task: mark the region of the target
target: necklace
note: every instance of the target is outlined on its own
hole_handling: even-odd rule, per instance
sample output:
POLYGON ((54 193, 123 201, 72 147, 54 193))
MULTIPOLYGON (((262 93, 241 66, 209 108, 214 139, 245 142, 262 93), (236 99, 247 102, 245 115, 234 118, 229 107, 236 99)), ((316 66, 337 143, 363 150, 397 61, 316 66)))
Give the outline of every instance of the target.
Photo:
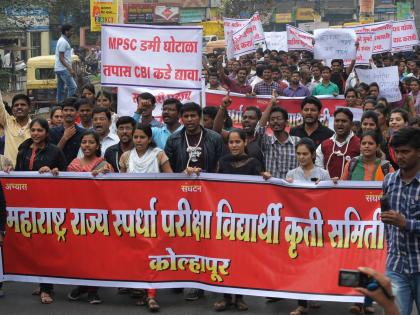
POLYGON ((186 150, 189 155, 189 158, 187 163, 187 167, 189 167, 189 163, 192 162, 197 162, 199 157, 201 156, 201 149, 199 146, 202 140, 203 130, 201 130, 199 140, 196 146, 191 146, 189 143, 188 137, 186 131, 185 133, 185 137, 187 145, 187 150, 186 150))

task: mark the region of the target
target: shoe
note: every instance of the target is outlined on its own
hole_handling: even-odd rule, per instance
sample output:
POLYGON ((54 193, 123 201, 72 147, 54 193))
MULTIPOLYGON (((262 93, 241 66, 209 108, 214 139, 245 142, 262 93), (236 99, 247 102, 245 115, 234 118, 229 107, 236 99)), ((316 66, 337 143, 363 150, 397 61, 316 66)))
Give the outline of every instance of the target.
POLYGON ((102 301, 97 292, 88 292, 88 297, 87 299, 90 304, 101 304, 102 302, 102 301))
POLYGON ((72 301, 74 301, 79 300, 81 296, 87 293, 87 288, 83 286, 79 286, 74 289, 68 294, 68 299, 72 301))
POLYGON ((204 295, 204 291, 200 289, 185 289, 184 292, 184 299, 187 301, 194 301, 199 299, 204 295))

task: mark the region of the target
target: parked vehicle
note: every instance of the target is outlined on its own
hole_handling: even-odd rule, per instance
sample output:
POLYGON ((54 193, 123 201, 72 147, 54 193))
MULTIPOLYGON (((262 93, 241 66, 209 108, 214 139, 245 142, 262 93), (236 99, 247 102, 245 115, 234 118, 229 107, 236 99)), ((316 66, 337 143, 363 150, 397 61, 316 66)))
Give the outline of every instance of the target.
MULTIPOLYGON (((57 79, 54 71, 55 57, 53 54, 48 56, 41 56, 28 59, 27 66, 27 82, 26 86, 27 90, 27 95, 31 98, 34 108, 45 107, 51 106, 56 104, 56 99, 57 79)), ((79 57, 73 54, 72 59, 73 68, 76 72, 76 76, 75 80, 79 87, 83 84, 86 79, 85 72, 81 64, 79 57)))

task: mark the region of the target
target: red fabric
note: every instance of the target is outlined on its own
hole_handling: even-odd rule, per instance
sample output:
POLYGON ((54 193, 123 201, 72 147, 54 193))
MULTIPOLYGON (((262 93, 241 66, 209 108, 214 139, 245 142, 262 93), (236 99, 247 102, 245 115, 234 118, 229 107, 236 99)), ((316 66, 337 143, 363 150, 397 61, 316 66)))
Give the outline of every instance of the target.
POLYGON ((328 139, 322 142, 321 146, 322 152, 324 156, 324 167, 329 171, 330 177, 337 177, 341 178, 345 163, 354 157, 360 155, 360 141, 358 137, 354 136, 350 139, 350 143, 345 145, 341 147, 335 146, 334 148, 334 142, 332 139, 328 139), (336 152, 340 152, 344 154, 344 156, 338 156, 337 154, 333 154, 333 147, 336 152), (346 148, 347 146, 347 150, 345 153, 346 148))

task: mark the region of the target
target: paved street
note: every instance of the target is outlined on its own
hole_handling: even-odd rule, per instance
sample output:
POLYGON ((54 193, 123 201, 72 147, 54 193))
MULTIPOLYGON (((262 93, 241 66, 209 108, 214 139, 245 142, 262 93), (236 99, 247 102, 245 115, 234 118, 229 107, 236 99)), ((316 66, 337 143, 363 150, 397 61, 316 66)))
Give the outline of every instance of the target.
MULTIPOLYGON (((66 296, 72 287, 68 286, 55 286, 55 302, 50 305, 42 305, 39 301, 39 297, 31 295, 32 291, 36 288, 36 284, 8 283, 5 286, 6 297, 0 299, 0 315, 41 314, 45 315, 54 314, 66 315, 75 314, 99 314, 103 315, 108 314, 149 314, 145 307, 135 306, 135 300, 126 295, 117 295, 117 289, 100 289, 100 295, 104 302, 102 305, 89 305, 86 301, 69 302, 66 296)), ((212 308, 212 304, 222 295, 207 292, 204 298, 198 301, 192 302, 188 302, 184 301, 181 294, 174 293, 170 290, 160 290, 158 293, 158 299, 161 306, 161 310, 160 314, 169 314, 173 315, 182 314, 215 314, 212 308)), ((295 306, 295 302, 290 300, 283 300, 273 303, 267 303, 265 298, 245 297, 251 309, 244 314, 252 315, 257 314, 266 314, 287 315, 295 306)), ((349 314, 347 310, 350 304, 346 303, 331 303, 323 302, 321 309, 315 310, 311 310, 310 314, 319 315, 326 315, 349 314)), ((238 314, 237 310, 225 311, 224 314, 238 314)), ((381 314, 378 310, 377 314, 381 314)))

